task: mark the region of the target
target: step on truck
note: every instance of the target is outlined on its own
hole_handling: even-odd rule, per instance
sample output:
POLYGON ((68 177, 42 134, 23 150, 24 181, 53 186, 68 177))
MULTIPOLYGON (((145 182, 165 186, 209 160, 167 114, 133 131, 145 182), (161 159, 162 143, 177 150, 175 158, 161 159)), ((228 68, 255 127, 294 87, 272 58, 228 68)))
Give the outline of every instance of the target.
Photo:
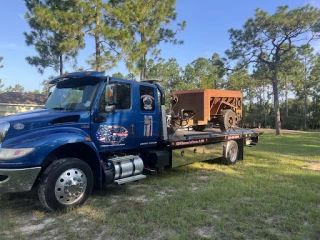
POLYGON ((164 91, 156 81, 143 81, 139 82, 105 76, 103 72, 77 72, 52 79, 50 84, 54 86, 44 108, 4 117, 0 119, 0 194, 15 192, 21 192, 37 189, 40 202, 49 210, 58 211, 73 208, 83 204, 87 199, 94 188, 100 189, 110 184, 123 184, 144 179, 147 173, 154 172, 159 173, 166 169, 180 166, 192 163, 196 161, 203 161, 217 158, 226 164, 233 164, 238 160, 243 160, 244 146, 253 146, 257 144, 260 133, 253 130, 235 130, 223 132, 212 129, 200 132, 177 129, 169 135, 166 112, 164 91))

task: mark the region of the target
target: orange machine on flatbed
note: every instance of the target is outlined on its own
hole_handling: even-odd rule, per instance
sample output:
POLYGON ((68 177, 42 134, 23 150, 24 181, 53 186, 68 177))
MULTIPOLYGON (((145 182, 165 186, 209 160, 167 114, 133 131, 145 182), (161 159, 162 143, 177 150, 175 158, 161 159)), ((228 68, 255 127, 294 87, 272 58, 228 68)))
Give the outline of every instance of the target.
POLYGON ((222 132, 228 131, 235 127, 239 122, 242 116, 242 93, 238 91, 220 90, 212 89, 205 89, 201 90, 192 90, 176 91, 172 92, 171 99, 172 112, 171 121, 173 127, 176 127, 186 125, 193 126, 194 130, 199 131, 204 130, 207 123, 211 122, 214 124, 219 124, 220 128, 222 132))

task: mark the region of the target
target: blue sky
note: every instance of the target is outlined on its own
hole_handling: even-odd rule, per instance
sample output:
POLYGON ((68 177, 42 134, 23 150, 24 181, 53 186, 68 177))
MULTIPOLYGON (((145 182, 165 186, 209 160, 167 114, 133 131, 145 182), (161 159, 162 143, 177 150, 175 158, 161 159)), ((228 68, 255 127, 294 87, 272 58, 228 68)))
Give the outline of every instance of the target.
MULTIPOLYGON (((291 9, 308 3, 320 8, 320 0, 212 0, 177 0, 177 5, 178 21, 187 20, 187 25, 186 30, 178 34, 178 38, 185 41, 182 46, 161 45, 161 57, 166 59, 174 57, 178 60, 179 64, 183 67, 194 60, 199 57, 209 57, 215 52, 223 55, 224 51, 229 48, 229 38, 228 29, 233 28, 240 28, 248 18, 253 16, 255 8, 260 8, 271 13, 275 11, 276 7, 280 5, 289 5, 291 9)), ((26 10, 23 0, 0 0, 0 56, 5 57, 1 64, 5 66, 0 71, 0 78, 6 86, 18 84, 24 86, 26 90, 31 90, 40 89, 42 80, 46 79, 49 75, 58 75, 49 69, 45 71, 44 75, 40 75, 35 68, 27 64, 25 58, 36 54, 32 47, 27 47, 24 39, 23 32, 30 32, 29 27, 23 17, 26 10)), ((80 67, 88 68, 85 62, 89 55, 93 53, 93 39, 88 39, 86 49, 81 51, 78 59, 80 67)), ((125 74, 128 73, 121 61, 117 67, 108 72, 109 75, 119 71, 125 74)), ((320 51, 320 43, 314 43, 314 47, 320 51)), ((65 70, 72 71, 70 67, 65 70)))

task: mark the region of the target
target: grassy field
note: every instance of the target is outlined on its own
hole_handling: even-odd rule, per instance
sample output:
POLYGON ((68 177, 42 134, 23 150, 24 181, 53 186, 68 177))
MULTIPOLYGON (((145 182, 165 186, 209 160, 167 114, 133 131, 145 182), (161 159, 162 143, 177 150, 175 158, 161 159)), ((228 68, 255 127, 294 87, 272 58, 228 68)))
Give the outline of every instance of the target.
POLYGON ((245 159, 232 166, 226 166, 215 163, 199 163, 167 171, 158 176, 148 176, 146 180, 124 186, 113 186, 101 191, 95 191, 85 206, 68 213, 61 214, 46 212, 38 201, 35 193, 9 195, 0 197, 0 239, 154 239, 295 239, 320 239, 320 133, 298 134, 294 133, 276 137, 272 134, 262 135, 258 147, 245 149, 245 159))

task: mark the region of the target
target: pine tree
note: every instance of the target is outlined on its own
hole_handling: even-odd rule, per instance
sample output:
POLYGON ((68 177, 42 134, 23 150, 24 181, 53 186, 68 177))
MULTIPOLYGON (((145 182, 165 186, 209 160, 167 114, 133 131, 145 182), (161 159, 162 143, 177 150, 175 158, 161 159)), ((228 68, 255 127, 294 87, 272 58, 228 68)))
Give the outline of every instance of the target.
POLYGON ((307 123, 308 103, 308 97, 311 93, 313 88, 316 84, 311 77, 311 72, 314 68, 314 66, 316 63, 316 56, 313 54, 314 48, 311 47, 310 44, 304 44, 306 45, 301 45, 298 49, 298 54, 302 64, 301 78, 300 83, 297 87, 298 91, 300 90, 303 98, 304 104, 304 127, 307 127, 307 123))
POLYGON ((258 8, 255 13, 255 18, 249 18, 244 25, 243 29, 229 29, 232 50, 225 51, 230 60, 238 60, 242 66, 246 66, 251 63, 264 62, 272 74, 272 82, 274 98, 276 135, 280 135, 281 123, 280 117, 279 88, 279 76, 281 60, 291 49, 295 47, 294 43, 303 41, 308 43, 313 40, 319 38, 320 24, 320 20, 319 9, 309 5, 290 10, 288 6, 279 6, 275 14, 272 15, 258 8))
POLYGON ((30 33, 24 33, 27 46, 34 46, 38 54, 38 56, 27 57, 26 59, 29 64, 35 66, 42 75, 45 68, 52 67, 55 71, 59 71, 60 75, 64 73, 63 62, 76 58, 79 49, 84 47, 84 37, 65 30, 73 26, 67 25, 59 16, 64 15, 68 11, 69 15, 63 17, 63 19, 71 15, 74 7, 73 1, 69 0, 64 1, 52 0, 43 1, 33 0, 24 0, 28 11, 24 16, 32 29, 30 33))
POLYGON ((79 10, 81 13, 80 19, 81 17, 83 20, 83 26, 79 30, 78 34, 87 35, 94 38, 94 46, 95 52, 89 58, 87 62, 93 68, 98 71, 109 69, 115 66, 120 59, 121 55, 118 51, 114 42, 110 40, 115 36, 116 32, 115 27, 111 25, 110 7, 110 3, 105 3, 101 0, 80 0, 79 5, 79 10))
POLYGON ((163 0, 159 1, 149 0, 111 0, 110 3, 112 7, 111 14, 113 19, 112 24, 117 28, 116 35, 113 39, 114 45, 121 49, 121 52, 127 67, 130 71, 140 75, 141 80, 146 78, 148 57, 148 54, 156 57, 161 53, 157 46, 161 43, 183 44, 183 41, 178 41, 176 38, 177 33, 183 30, 186 25, 185 21, 178 23, 176 31, 168 28, 169 24, 176 20, 177 14, 175 10, 176 0, 163 0))
POLYGON ((113 74, 112 77, 117 78, 122 78, 123 80, 124 76, 122 73, 118 72, 117 72, 113 74))

